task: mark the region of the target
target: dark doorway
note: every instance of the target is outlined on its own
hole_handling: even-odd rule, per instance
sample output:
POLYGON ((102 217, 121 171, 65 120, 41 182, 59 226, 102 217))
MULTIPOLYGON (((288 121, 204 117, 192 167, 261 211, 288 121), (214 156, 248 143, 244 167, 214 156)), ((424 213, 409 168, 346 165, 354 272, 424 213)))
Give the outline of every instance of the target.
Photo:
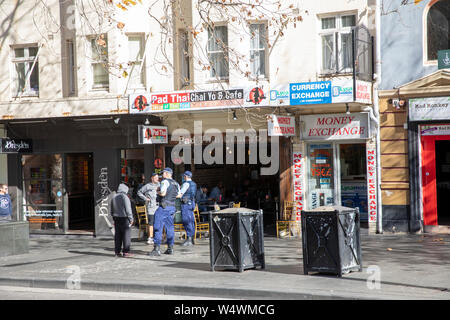
POLYGON ((89 153, 82 153, 78 154, 66 154, 66 188, 68 195, 68 224, 69 230, 73 230, 94 231, 95 227, 95 211, 93 185, 93 155, 89 153))
POLYGON ((450 225, 450 157, 450 140, 444 140, 442 141, 436 141, 436 180, 437 198, 438 220, 438 225, 450 225))

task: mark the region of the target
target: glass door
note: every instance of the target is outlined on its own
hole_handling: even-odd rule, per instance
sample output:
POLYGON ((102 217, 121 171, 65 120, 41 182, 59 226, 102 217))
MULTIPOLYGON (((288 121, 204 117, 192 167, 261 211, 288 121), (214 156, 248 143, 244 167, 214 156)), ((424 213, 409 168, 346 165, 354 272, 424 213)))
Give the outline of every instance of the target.
POLYGON ((308 147, 308 171, 307 175, 308 183, 308 188, 307 197, 309 210, 314 209, 320 206, 331 205, 335 203, 335 181, 334 151, 333 144, 310 144, 308 147))
POLYGON ((43 155, 22 155, 22 161, 23 183, 23 214, 22 219, 29 222, 30 227, 30 231, 57 233, 64 232, 64 201, 62 179, 62 154, 45 154, 43 155))
POLYGON ((82 153, 78 154, 66 154, 66 187, 68 198, 68 226, 69 230, 80 230, 93 232, 95 228, 95 212, 94 195, 93 172, 93 156, 89 153, 82 153))

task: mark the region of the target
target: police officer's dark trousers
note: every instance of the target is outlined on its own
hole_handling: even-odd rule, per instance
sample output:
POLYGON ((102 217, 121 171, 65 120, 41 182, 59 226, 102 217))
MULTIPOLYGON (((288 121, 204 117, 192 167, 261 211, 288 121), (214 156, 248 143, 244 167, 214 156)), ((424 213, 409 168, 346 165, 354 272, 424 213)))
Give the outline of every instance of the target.
POLYGON ((115 235, 115 254, 118 255, 122 252, 125 253, 129 253, 130 249, 131 241, 131 229, 129 225, 130 223, 127 217, 114 217, 115 235), (123 251, 121 250, 123 246, 123 251))
POLYGON ((165 208, 159 207, 155 213, 154 230, 154 242, 155 246, 161 245, 163 228, 165 228, 166 232, 167 244, 172 247, 174 243, 174 220, 173 218, 176 211, 175 206, 166 206, 165 208))
POLYGON ((193 210, 195 209, 195 202, 191 200, 187 203, 181 205, 181 209, 182 221, 184 228, 188 237, 192 237, 192 239, 195 235, 195 219, 193 210))

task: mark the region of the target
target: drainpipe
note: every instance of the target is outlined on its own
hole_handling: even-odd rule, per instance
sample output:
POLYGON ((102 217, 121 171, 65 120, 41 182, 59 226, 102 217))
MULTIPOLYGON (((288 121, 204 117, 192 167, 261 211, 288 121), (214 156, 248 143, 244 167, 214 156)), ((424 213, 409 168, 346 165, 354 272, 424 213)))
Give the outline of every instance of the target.
MULTIPOLYGON (((374 103, 373 107, 375 115, 380 120, 379 108, 379 104, 378 89, 380 84, 381 76, 381 0, 376 0, 375 21, 376 37, 375 42, 376 46, 375 55, 375 72, 376 76, 374 88, 374 103)), ((382 204, 381 181, 381 166, 380 131, 380 124, 377 120, 376 150, 377 156, 377 191, 378 195, 377 200, 377 208, 378 206, 377 215, 377 233, 383 233, 382 222, 382 204)))

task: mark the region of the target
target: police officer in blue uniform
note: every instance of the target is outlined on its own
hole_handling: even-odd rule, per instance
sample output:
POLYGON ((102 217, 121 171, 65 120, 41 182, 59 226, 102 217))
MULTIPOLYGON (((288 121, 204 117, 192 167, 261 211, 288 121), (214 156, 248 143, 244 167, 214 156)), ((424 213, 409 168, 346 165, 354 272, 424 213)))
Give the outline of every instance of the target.
POLYGON ((189 171, 185 171, 184 176, 184 183, 182 184, 179 197, 181 197, 181 213, 183 225, 187 235, 187 239, 181 246, 190 246, 194 245, 195 227, 195 219, 194 215, 195 203, 195 199, 197 188, 196 183, 192 179, 192 173, 189 171))
POLYGON ((169 168, 165 168, 162 172, 163 180, 161 181, 161 185, 159 193, 160 199, 160 207, 155 211, 154 232, 154 250, 148 254, 151 256, 161 256, 160 247, 162 240, 162 236, 163 228, 165 228, 168 248, 163 254, 173 254, 174 236, 174 215, 176 211, 175 204, 176 199, 180 192, 180 187, 178 183, 172 179, 173 170, 169 168))

